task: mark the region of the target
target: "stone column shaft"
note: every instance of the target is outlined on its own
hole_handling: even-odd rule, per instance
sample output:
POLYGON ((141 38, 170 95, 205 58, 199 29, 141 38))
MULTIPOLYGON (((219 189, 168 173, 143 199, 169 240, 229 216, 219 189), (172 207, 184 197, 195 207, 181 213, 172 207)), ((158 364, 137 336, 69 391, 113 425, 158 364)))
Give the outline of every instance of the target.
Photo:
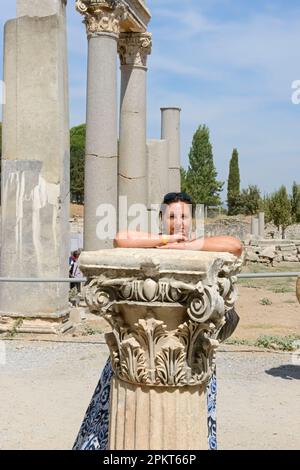
POLYGON ((28 16, 32 16, 43 17, 52 15, 57 14, 65 14, 65 7, 67 3, 67 0, 16 0, 17 17, 28 16))
POLYGON ((118 189, 118 173, 117 100, 117 42, 119 34, 119 23, 124 14, 124 6, 119 2, 108 1, 100 3, 77 0, 76 5, 78 11, 84 15, 88 39, 88 68, 87 91, 86 132, 85 188, 84 241, 85 250, 94 250, 113 247, 113 239, 117 229, 118 189), (113 209, 109 218, 110 229, 107 239, 98 229, 102 218, 108 216, 106 211, 109 206, 113 209))
POLYGON ((147 33, 121 33, 119 43, 119 51, 121 62, 121 97, 120 120, 119 163, 119 192, 120 196, 127 196, 128 207, 135 203, 147 205, 147 171, 146 148, 146 85, 147 67, 146 69, 147 56, 151 51, 151 34, 147 33))
MULTIPOLYGON (((4 67, 4 80, 6 84, 6 102, 3 107, 2 188, 1 277, 64 278, 68 276, 69 235, 69 125, 68 102, 67 50, 65 15, 65 0, 57 1, 50 12, 47 4, 40 4, 37 11, 33 2, 18 0, 18 14, 27 15, 7 22, 5 28, 4 67)), ((53 331, 56 327, 55 320, 66 318, 68 311, 68 284, 0 283, 0 311, 3 318, 19 317, 23 319, 22 331, 36 331, 53 331), (45 323, 34 320, 31 324, 28 318, 49 320, 49 328, 44 330, 45 323)))
POLYGON ((181 185, 180 168, 181 164, 180 147, 180 108, 161 108, 162 117, 161 122, 161 139, 166 139, 169 143, 169 160, 168 164, 169 168, 169 192, 179 192, 181 189, 181 185))
POLYGON ((265 238, 265 213, 263 212, 259 212, 258 221, 259 219, 259 235, 261 238, 265 238))
POLYGON ((168 155, 169 149, 167 140, 151 140, 147 142, 147 163, 148 169, 147 173, 148 179, 148 205, 150 209, 151 204, 161 204, 164 196, 168 191, 169 187, 168 182, 168 155))
POLYGON ((118 152, 117 145, 117 44, 117 37, 112 34, 103 33, 88 38, 88 70, 87 93, 86 132, 85 186, 84 242, 85 250, 93 250, 103 248, 108 248, 112 246, 112 240, 98 238, 96 230, 99 219, 97 212, 100 205, 109 204, 117 211, 118 184, 117 177, 118 152))
POLYGON ((124 450, 128 449, 135 450, 168 450, 172 449, 181 450, 207 450, 207 420, 206 387, 196 387, 170 388, 166 387, 162 390, 154 387, 143 387, 129 384, 114 377, 111 388, 110 435, 109 450, 124 450))
POLYGON ((259 222, 257 217, 253 216, 251 218, 251 234, 256 237, 259 236, 259 222))

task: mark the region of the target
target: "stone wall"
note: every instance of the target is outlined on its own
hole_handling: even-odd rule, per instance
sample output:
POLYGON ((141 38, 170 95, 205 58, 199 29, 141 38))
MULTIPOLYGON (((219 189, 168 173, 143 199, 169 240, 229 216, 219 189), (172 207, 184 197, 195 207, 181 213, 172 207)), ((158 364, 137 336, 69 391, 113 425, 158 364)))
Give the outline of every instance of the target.
MULTIPOLYGON (((205 226, 205 236, 211 236, 228 235, 237 237, 244 241, 248 239, 251 233, 251 217, 237 216, 235 217, 227 217, 212 219, 206 219, 205 226)), ((265 227, 265 239, 282 240, 281 233, 273 224, 269 223, 265 227)), ((300 240, 300 224, 296 224, 289 226, 286 230, 286 239, 295 241, 300 240)))
POLYGON ((205 222, 205 236, 216 236, 225 235, 234 236, 244 241, 250 235, 251 231, 251 223, 250 218, 240 217, 223 217, 225 218, 211 219, 213 220, 207 219, 205 222))
POLYGON ((253 240, 245 244, 245 259, 247 263, 261 263, 274 265, 283 262, 300 262, 300 239, 298 240, 263 240, 255 241, 253 240))
MULTIPOLYGON (((272 236, 275 240, 281 239, 282 235, 280 230, 276 229, 278 228, 273 225, 274 224, 268 223, 265 228, 265 237, 272 240, 272 236)), ((294 224, 286 228, 286 239, 293 240, 300 240, 300 224, 294 224)))

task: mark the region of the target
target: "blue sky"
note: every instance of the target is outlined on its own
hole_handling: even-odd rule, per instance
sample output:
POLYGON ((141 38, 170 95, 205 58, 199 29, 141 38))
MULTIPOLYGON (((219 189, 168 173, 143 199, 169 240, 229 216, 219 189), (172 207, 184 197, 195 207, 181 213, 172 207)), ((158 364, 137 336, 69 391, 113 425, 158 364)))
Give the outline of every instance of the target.
MULTIPOLYGON (((180 106, 182 110, 182 163, 186 168, 188 161, 188 153, 193 135, 199 124, 206 123, 210 129, 216 167, 221 180, 227 181, 229 159, 235 146, 239 151, 242 188, 256 183, 263 192, 271 192, 283 183, 290 189, 294 179, 300 183, 300 105, 292 104, 292 82, 300 79, 300 0, 148 0, 147 4, 153 14, 149 29, 153 34, 153 52, 149 59, 148 86, 148 138, 158 138, 160 134, 160 106, 180 106)), ((86 37, 80 16, 74 9, 75 0, 68 0, 68 11, 70 110, 71 125, 77 125, 85 121, 86 68, 86 37)), ((2 28, 6 20, 15 16, 14 0, 1 0, 0 21, 2 28)))

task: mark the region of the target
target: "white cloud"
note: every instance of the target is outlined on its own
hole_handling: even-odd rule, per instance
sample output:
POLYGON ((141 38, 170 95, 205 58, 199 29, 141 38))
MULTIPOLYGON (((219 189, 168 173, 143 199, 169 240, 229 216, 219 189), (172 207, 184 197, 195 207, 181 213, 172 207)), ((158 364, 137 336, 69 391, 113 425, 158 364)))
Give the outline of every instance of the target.
MULTIPOLYGON (((282 183, 289 185, 298 174, 300 148, 299 144, 300 106, 291 105, 291 83, 300 77, 300 59, 299 55, 300 32, 299 28, 300 8, 268 9, 253 9, 252 14, 234 19, 229 16, 221 21, 206 13, 204 9, 209 7, 208 2, 189 2, 183 6, 180 2, 166 2, 163 17, 168 18, 167 6, 170 12, 167 28, 173 35, 166 33, 163 21, 154 22, 154 50, 155 56, 150 73, 151 98, 150 109, 150 128, 159 131, 159 114, 157 110, 161 102, 182 107, 182 123, 183 161, 185 165, 193 133, 199 124, 205 122, 210 126, 217 167, 223 180, 227 178, 228 162, 233 147, 238 147, 240 151, 243 185, 257 183, 267 192, 282 183), (189 31, 184 20, 189 17, 194 7, 195 18, 201 18, 198 30, 192 25, 189 31)), ((235 2, 228 0, 227 4, 232 6, 235 2)), ((225 3, 216 1, 214 5, 225 3)))
MULTIPOLYGON (((295 3, 286 2, 285 7, 279 0, 248 2, 237 0, 148 0, 147 3, 153 15, 149 30, 153 31, 153 53, 149 60, 149 137, 158 137, 160 132, 160 105, 182 106, 182 148, 183 162, 186 163, 193 132, 200 123, 206 122, 210 127, 216 163, 221 179, 227 179, 228 161, 233 147, 239 147, 242 177, 242 184, 257 183, 267 192, 282 183, 290 184, 294 178, 298 178, 300 107, 291 103, 291 83, 300 78, 300 31, 299 27, 300 7, 295 8, 295 3)), ((83 123, 85 117, 86 72, 87 58, 87 40, 81 16, 75 11, 74 1, 68 1, 68 14, 69 75, 71 104, 71 124, 83 123)), ((0 24, 15 16, 15 1, 0 0, 0 24)))

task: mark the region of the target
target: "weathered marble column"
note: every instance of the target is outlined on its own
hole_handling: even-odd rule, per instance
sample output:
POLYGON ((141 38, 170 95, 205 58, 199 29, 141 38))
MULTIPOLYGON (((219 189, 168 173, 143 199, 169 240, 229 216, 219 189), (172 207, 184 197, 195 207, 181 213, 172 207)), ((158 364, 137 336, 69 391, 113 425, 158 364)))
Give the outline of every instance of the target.
POLYGON ((118 183, 118 134, 117 111, 117 44, 120 28, 120 22, 126 12, 121 0, 107 0, 102 2, 83 0, 76 0, 76 7, 79 12, 84 15, 88 40, 88 69, 87 92, 85 177, 84 249, 93 250, 112 247, 113 239, 117 229, 118 183), (108 217, 105 205, 113 208, 110 220, 110 233, 105 238, 105 232, 101 230, 101 219, 108 217))
POLYGON ((179 192, 181 189, 181 183, 180 168, 181 164, 180 145, 180 115, 181 109, 175 107, 173 108, 161 108, 161 138, 167 140, 169 143, 169 159, 168 163, 169 169, 169 192, 179 192))
POLYGON ((265 213, 263 212, 259 212, 258 218, 259 230, 259 236, 264 239, 265 237, 265 213))
POLYGON ((87 304, 92 312, 101 314, 111 325, 112 331, 106 335, 106 341, 109 346, 114 376, 110 399, 110 415, 109 448, 113 450, 184 450, 207 449, 207 419, 206 388, 215 367, 216 355, 225 322, 225 312, 232 309, 236 299, 235 276, 241 267, 241 260, 229 254, 170 250, 152 250, 114 249, 80 254, 80 269, 90 279, 84 291, 87 304))
POLYGON ((52 15, 56 14, 60 14, 65 15, 65 7, 67 3, 67 0, 16 0, 17 17, 28 16, 32 16, 43 17, 52 15))
MULTIPOLYGON (((66 23, 65 13, 66 0, 40 2, 25 0, 17 0, 18 18, 6 22, 4 37, 4 79, 6 86, 6 103, 3 108, 2 181, 2 218, 0 267, 1 277, 50 278, 68 278, 69 235, 69 128, 66 23)), ((56 283, 42 284, 30 283, 0 283, 0 330, 15 328, 18 323, 19 331, 54 332, 66 330, 70 325, 67 321, 69 285, 56 283)))
POLYGON ((257 217, 256 216, 252 216, 251 219, 251 235, 258 237, 259 235, 259 221, 257 217))
POLYGON ((169 190, 168 176, 169 176, 168 160, 169 152, 169 144, 167 140, 149 140, 147 143, 147 161, 148 169, 147 173, 148 185, 148 207, 150 208, 151 204, 161 204, 164 196, 169 190))
POLYGON ((128 209, 133 204, 142 204, 147 205, 147 170, 146 147, 146 109, 147 57, 151 52, 152 41, 150 33, 121 33, 118 46, 121 64, 121 97, 120 120, 119 163, 119 192, 120 196, 127 196, 128 209))

